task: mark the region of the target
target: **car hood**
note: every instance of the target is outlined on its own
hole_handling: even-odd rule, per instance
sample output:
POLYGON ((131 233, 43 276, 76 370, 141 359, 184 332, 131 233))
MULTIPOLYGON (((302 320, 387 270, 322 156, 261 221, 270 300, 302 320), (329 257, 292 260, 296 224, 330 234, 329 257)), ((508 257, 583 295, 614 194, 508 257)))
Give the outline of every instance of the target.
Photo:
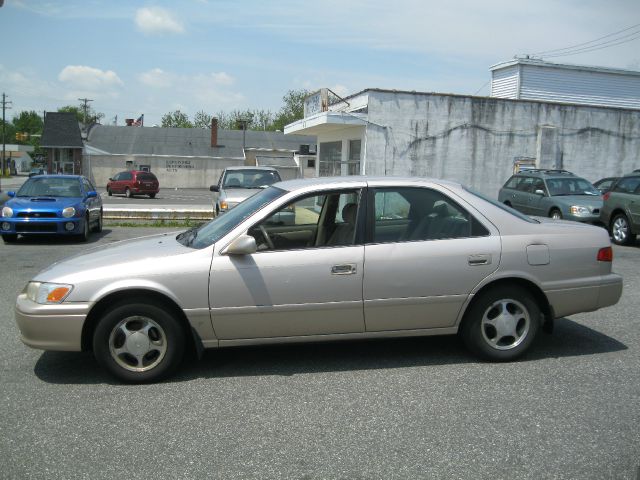
POLYGON ((8 206, 15 210, 28 210, 26 209, 34 210, 55 208, 63 209, 69 206, 73 206, 82 202, 82 197, 14 197, 6 202, 6 206, 8 206))
POLYGON ((124 275, 130 272, 135 275, 138 268, 147 270, 149 265, 161 264, 163 258, 193 252, 193 249, 184 246, 175 239, 177 231, 117 242, 107 246, 100 246, 86 250, 80 253, 57 262, 40 272, 34 277, 33 281, 52 281, 72 283, 72 278, 77 274, 85 274, 89 272, 94 272, 99 275, 108 272, 110 277, 114 271, 118 275, 124 275))
POLYGON ((601 208, 603 204, 602 196, 590 195, 568 195, 566 196, 556 196, 552 197, 553 200, 561 203, 567 205, 574 205, 587 206, 593 208, 601 208))
POLYGON ((259 188, 255 188, 247 189, 243 188, 241 189, 224 189, 221 195, 227 202, 235 203, 239 203, 254 195, 264 189, 259 188))

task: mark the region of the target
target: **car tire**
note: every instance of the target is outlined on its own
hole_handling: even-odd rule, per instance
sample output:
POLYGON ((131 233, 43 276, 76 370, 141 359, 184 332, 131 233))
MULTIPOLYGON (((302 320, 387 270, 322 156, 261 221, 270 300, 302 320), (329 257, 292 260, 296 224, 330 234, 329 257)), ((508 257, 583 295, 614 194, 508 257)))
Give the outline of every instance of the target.
POLYGON ((626 215, 621 212, 613 217, 610 223, 609 232, 613 242, 618 245, 630 245, 635 239, 635 235, 631 233, 630 223, 626 215))
POLYGON ((132 194, 130 189, 128 188, 126 188, 124 193, 127 198, 132 198, 133 195, 132 194))
POLYGON ((122 381, 129 383, 143 383, 157 381, 171 374, 181 362, 185 348, 185 336, 182 327, 161 307, 145 303, 126 303, 118 305, 103 316, 98 323, 93 335, 93 350, 97 362, 110 373, 122 381))
POLYGON ((513 360, 524 354, 533 342, 538 331, 541 321, 541 310, 532 296, 522 288, 511 286, 501 286, 486 291, 477 298, 466 313, 460 331, 462 339, 468 349, 482 358, 494 361, 508 361, 513 360))
POLYGON ((148 198, 154 199, 156 197, 156 193, 152 193, 148 195, 150 197, 148 198))
POLYGON ((5 244, 6 243, 13 243, 17 241, 18 234, 2 234, 2 238, 5 244))
POLYGON ((111 189, 107 189, 108 196, 112 196, 113 194, 112 190, 111 189))
POLYGON ((84 242, 88 241, 90 234, 90 229, 89 218, 88 213, 85 217, 83 224, 83 228, 82 232, 78 235, 78 239, 80 242, 84 242))
POLYGON ((555 208, 551 210, 549 214, 549 217, 555 220, 560 220, 563 218, 562 214, 560 210, 556 208, 555 208))
POLYGON ((92 231, 98 233, 102 232, 103 228, 103 211, 101 210, 97 221, 95 226, 94 226, 92 231))
POLYGON ((507 201, 505 201, 504 204, 509 207, 512 207, 511 202, 507 201))

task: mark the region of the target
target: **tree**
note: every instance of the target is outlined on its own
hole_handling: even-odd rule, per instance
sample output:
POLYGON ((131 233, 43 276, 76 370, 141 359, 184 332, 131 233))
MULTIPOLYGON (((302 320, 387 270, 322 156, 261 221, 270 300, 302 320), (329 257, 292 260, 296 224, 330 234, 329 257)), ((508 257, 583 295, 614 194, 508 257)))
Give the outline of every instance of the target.
POLYGON ((162 116, 161 122, 161 126, 165 128, 171 127, 176 128, 193 128, 193 124, 189 120, 188 116, 179 110, 174 111, 166 114, 162 116))
MULTIPOLYGON (((85 123, 84 118, 84 112, 83 107, 81 107, 70 105, 69 105, 58 108, 58 112, 74 113, 79 123, 85 123)), ((88 104, 87 111, 87 119, 86 124, 97 123, 105 117, 104 113, 97 112, 88 104)))
POLYGON ((34 147, 34 153, 40 153, 40 139, 43 129, 43 120, 37 112, 32 110, 33 111, 22 111, 13 118, 13 126, 16 133, 28 133, 28 138, 24 140, 13 140, 17 143, 26 145, 30 145, 34 147))
POLYGON ((284 104, 276 115, 272 126, 272 130, 278 130, 283 131, 285 125, 292 123, 303 118, 304 116, 304 99, 310 92, 305 89, 299 90, 289 90, 283 97, 284 104))
POLYGON ((211 124, 212 116, 203 111, 198 111, 193 118, 193 128, 211 128, 211 124))

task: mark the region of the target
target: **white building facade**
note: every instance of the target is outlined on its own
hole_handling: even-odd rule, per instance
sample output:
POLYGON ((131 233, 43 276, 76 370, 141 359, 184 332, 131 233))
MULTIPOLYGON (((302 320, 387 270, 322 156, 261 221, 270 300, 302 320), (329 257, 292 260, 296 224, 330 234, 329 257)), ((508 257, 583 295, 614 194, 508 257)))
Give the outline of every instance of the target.
POLYGON ((619 175, 640 167, 640 110, 563 104, 549 102, 373 89, 368 89, 343 99, 333 99, 319 91, 320 100, 311 96, 303 119, 285 127, 285 134, 316 135, 318 148, 316 171, 319 176, 356 174, 379 175, 424 176, 456 180, 494 197, 521 161, 542 168, 565 168, 593 181, 606 176, 619 175))

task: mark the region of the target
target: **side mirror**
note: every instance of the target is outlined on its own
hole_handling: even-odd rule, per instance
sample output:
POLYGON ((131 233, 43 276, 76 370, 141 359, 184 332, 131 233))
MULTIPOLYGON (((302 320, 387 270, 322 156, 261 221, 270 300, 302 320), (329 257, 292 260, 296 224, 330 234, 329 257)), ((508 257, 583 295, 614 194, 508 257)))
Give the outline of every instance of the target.
POLYGON ((12 191, 8 191, 7 193, 8 197, 12 198, 15 197, 16 193, 17 192, 12 191))
POLYGON ((212 192, 219 192, 219 187, 216 185, 211 185, 209 189, 212 192))
POLYGON ((110 177, 108 180, 110 181, 114 181, 113 178, 110 177))
POLYGON ((226 249, 223 253, 231 255, 249 255, 255 253, 257 250, 257 245, 254 237, 247 235, 241 235, 232 242, 226 249))
POLYGON ((535 190, 535 194, 537 195, 544 196, 545 194, 546 193, 542 190, 540 189, 536 189, 538 190, 535 190))
POLYGON ((96 198, 98 196, 96 191, 89 191, 91 192, 87 192, 87 198, 96 198))

